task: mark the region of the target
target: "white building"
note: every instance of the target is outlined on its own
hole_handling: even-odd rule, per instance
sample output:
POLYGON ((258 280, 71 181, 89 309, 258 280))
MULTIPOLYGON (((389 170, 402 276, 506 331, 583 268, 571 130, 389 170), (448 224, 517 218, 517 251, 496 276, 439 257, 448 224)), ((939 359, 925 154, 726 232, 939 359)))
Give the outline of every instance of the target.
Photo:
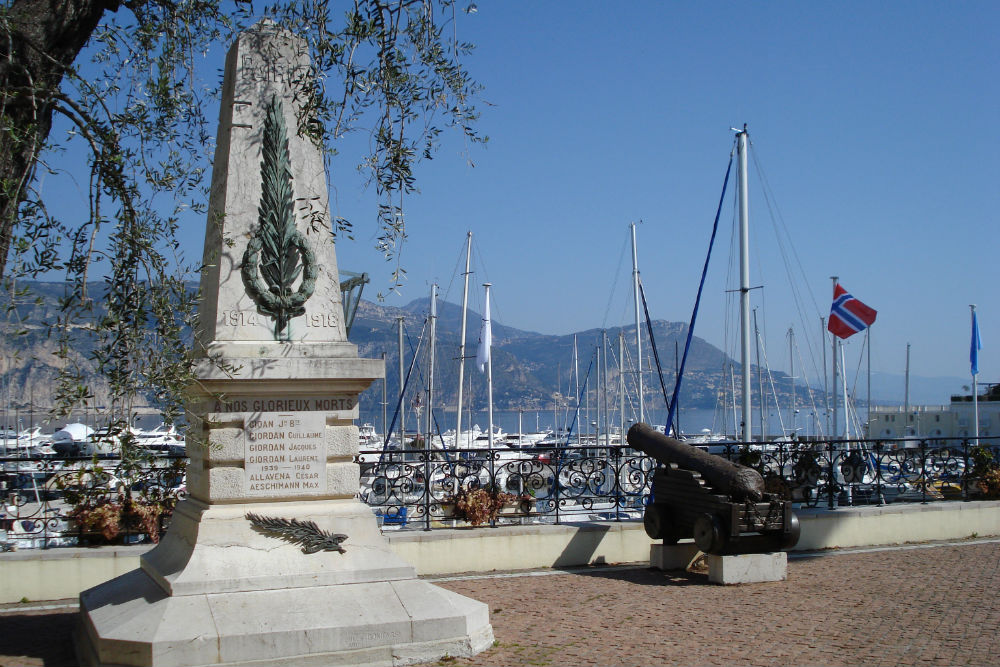
MULTIPOLYGON (((870 438, 897 438, 916 437, 939 438, 965 438, 974 436, 974 404, 971 395, 952 395, 950 404, 933 406, 872 406, 868 432, 870 438)), ((979 436, 1000 435, 1000 384, 985 385, 985 391, 980 390, 978 400, 979 436)))

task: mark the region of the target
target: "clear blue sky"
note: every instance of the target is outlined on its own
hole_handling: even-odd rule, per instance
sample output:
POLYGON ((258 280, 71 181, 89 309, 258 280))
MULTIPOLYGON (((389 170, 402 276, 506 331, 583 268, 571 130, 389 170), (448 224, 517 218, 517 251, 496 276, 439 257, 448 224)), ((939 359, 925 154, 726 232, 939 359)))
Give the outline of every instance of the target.
MULTIPOLYGON (((493 282, 493 319, 518 328, 556 334, 632 322, 628 224, 639 220, 639 261, 652 318, 688 321, 736 126, 746 125, 771 192, 767 206, 755 163, 751 163, 752 284, 765 286, 753 296, 772 369, 788 370, 786 332, 791 325, 803 351, 819 355, 819 318, 828 314, 834 274, 848 290, 879 312, 872 338, 872 370, 902 374, 909 342, 913 375, 969 378, 970 303, 977 303, 983 342, 980 382, 1000 381, 1000 302, 996 272, 1000 179, 995 136, 1000 126, 1000 2, 790 3, 536 2, 483 0, 474 15, 459 14, 459 37, 478 45, 465 64, 484 89, 479 130, 490 137, 488 147, 467 146, 453 133, 434 160, 417 166, 420 194, 406 201, 408 239, 401 256, 409 280, 386 303, 397 306, 427 295, 434 280, 449 301, 461 302, 459 268, 467 229, 475 234, 474 284, 493 282), (776 240, 775 219, 785 238, 786 257, 797 269, 791 284, 776 240), (800 293, 800 314, 790 285, 800 293)), ((367 296, 388 288, 392 267, 373 249, 375 204, 354 171, 363 136, 341 144, 331 183, 333 212, 355 222, 356 240, 338 243, 340 269, 369 272, 374 280, 367 296)), ((729 268, 732 198, 728 195, 696 334, 735 355, 733 323, 726 290, 736 285, 729 268)), ((186 222, 185 247, 188 258, 201 257, 204 219, 186 222)), ((852 375, 857 367, 863 336, 854 336, 846 349, 852 375)), ((222 67, 223 49, 209 56, 208 73, 222 67)), ((480 286, 471 301, 477 309, 483 298, 480 286)))
MULTIPOLYGON (((969 377, 970 303, 977 304, 984 348, 980 358, 980 382, 1000 381, 1000 300, 994 266, 999 242, 1000 178, 994 135, 1000 127, 1000 3, 797 3, 565 3, 479 2, 477 13, 460 19, 460 35, 478 45, 467 67, 485 87, 481 130, 490 137, 488 148, 472 148, 470 167, 457 140, 417 171, 422 193, 407 203, 409 239, 402 258, 410 280, 392 305, 425 296, 435 280, 455 303, 462 299, 456 269, 467 228, 475 234, 476 283, 493 282, 493 318, 520 328, 555 334, 630 322, 628 223, 639 220, 639 263, 653 318, 688 321, 732 142, 731 128, 746 123, 778 213, 772 218, 751 162, 752 283, 765 289, 754 294, 772 368, 788 370, 786 331, 792 325, 805 353, 806 334, 818 355, 819 317, 828 315, 834 274, 850 292, 880 312, 872 334, 872 370, 902 374, 909 342, 913 375, 969 377), (775 217, 791 239, 804 313, 796 310, 775 233, 775 217)), ((732 201, 728 196, 696 334, 725 349, 733 348, 724 331, 732 201)), ((370 200, 353 188, 337 187, 336 207, 359 224, 357 241, 337 248, 341 268, 369 271, 384 288, 389 268, 369 247, 370 200)), ((848 366, 856 369, 863 338, 856 335, 847 346, 848 366)))

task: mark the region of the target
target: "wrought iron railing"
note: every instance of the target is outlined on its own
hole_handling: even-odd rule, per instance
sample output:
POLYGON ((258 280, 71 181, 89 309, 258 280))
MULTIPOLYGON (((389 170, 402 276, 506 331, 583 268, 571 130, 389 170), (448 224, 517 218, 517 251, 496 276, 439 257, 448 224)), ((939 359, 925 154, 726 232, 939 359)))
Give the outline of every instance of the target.
POLYGON ((185 479, 186 458, 182 456, 157 456, 131 460, 84 457, 55 458, 49 457, 0 457, 0 550, 100 544, 127 544, 156 541, 166 528, 176 502, 186 496, 185 479))
MULTIPOLYGON (((560 523, 564 521, 640 519, 649 496, 655 460, 628 447, 584 446, 551 447, 539 446, 528 450, 492 449, 382 451, 363 449, 358 458, 362 475, 361 499, 372 507, 384 527, 423 529, 469 525, 468 511, 462 511, 461 502, 470 490, 483 489, 486 497, 504 499, 504 506, 489 516, 488 526, 517 523, 560 523)), ((767 490, 809 508, 1000 497, 1000 437, 983 437, 976 444, 966 439, 848 440, 815 442, 693 443, 693 445, 760 471, 767 490)))
MULTIPOLYGON (((541 446, 520 450, 506 448, 422 451, 361 450, 357 458, 361 474, 360 498, 371 507, 384 528, 429 529, 441 527, 608 520, 617 521, 640 520, 649 498, 655 460, 626 446, 541 446)), ((1000 437, 983 437, 977 441, 949 439, 741 443, 693 443, 711 452, 757 469, 764 478, 766 489, 805 507, 836 507, 897 502, 961 501, 1000 497, 1000 437)), ((119 459, 0 457, 0 549, 155 541, 166 528, 175 503, 186 495, 183 456, 160 456, 136 462, 119 459)))

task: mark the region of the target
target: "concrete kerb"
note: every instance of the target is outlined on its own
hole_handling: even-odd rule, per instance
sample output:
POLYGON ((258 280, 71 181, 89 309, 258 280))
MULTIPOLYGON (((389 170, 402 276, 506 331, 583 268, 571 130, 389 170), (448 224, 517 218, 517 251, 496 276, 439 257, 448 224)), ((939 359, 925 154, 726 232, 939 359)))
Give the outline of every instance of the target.
MULTIPOLYGON (((386 531, 391 550, 415 566, 419 575, 438 576, 461 573, 573 567, 600 564, 649 562, 651 542, 640 522, 620 522, 546 524, 481 528, 437 529, 430 531, 386 531)), ((795 552, 962 539, 972 537, 1000 536, 1000 501, 971 501, 829 509, 798 509, 803 532, 795 552)), ((81 591, 139 567, 139 556, 149 549, 149 545, 117 547, 28 550, 0 554, 0 603, 71 598, 81 591)))

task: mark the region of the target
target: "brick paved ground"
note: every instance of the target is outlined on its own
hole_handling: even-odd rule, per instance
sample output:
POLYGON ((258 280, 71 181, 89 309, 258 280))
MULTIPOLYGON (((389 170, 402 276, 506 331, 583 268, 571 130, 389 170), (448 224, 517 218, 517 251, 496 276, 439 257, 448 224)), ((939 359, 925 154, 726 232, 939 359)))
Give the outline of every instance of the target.
MULTIPOLYGON (((1000 544, 990 543, 875 552, 790 560, 787 582, 728 587, 709 585, 705 574, 665 573, 641 568, 529 577, 491 578, 440 582, 442 586, 488 603, 498 645, 472 659, 445 660, 435 664, 462 665, 997 665, 1000 659, 1000 544)), ((9 607, 0 614, 0 666, 29 665, 64 667, 75 665, 68 637, 76 617, 75 610, 10 613, 9 607)))
POLYGON ((489 604, 497 646, 471 659, 461 659, 437 664, 468 665, 999 665, 1000 653, 1000 543, 889 551, 791 560, 786 582, 725 587, 707 584, 707 575, 644 569, 528 578, 464 580, 439 584, 489 604))

